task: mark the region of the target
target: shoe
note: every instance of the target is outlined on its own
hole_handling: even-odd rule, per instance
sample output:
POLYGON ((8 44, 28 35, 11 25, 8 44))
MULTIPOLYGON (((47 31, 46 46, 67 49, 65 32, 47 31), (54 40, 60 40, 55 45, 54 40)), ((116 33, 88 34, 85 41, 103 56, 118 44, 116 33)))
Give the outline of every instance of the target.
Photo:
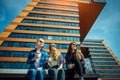
POLYGON ((79 80, 84 80, 83 76, 80 76, 79 80))

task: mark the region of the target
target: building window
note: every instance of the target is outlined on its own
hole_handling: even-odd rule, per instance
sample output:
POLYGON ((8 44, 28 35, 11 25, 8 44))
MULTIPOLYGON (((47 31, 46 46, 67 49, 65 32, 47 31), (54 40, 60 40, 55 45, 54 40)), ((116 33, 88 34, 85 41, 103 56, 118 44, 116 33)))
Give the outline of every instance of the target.
MULTIPOLYGON (((38 34, 30 34, 16 33, 12 33, 12 35, 11 33, 9 37, 14 38, 26 38, 35 39, 42 38, 46 40, 48 40, 48 35, 44 35, 40 34, 42 35, 38 34)), ((79 41, 79 38, 81 37, 68 36, 59 36, 51 35, 52 36, 52 40, 62 40, 75 41, 79 41), (73 39, 76 38, 76 40, 73 39)), ((49 39, 51 39, 50 35, 49 37, 49 39)))
MULTIPOLYGON (((35 48, 35 43, 33 42, 16 42, 7 41, 3 42, 4 43, 0 46, 14 47, 24 47, 31 48, 35 48), (10 45, 11 44, 13 45, 10 45), (16 45, 17 44, 19 45, 16 45)), ((59 49, 68 49, 69 44, 56 44, 56 47, 59 49)), ((49 43, 44 43, 46 44, 42 47, 45 48, 49 48, 50 43, 49 45, 49 43)), ((79 49, 80 45, 76 46, 78 47, 79 50, 80 48, 79 49)))
POLYGON ((36 31, 40 31, 53 32, 59 32, 68 33, 72 33, 79 34, 79 30, 73 30, 75 29, 71 30, 73 29, 67 29, 55 28, 51 28, 41 27, 27 26, 20 26, 20 25, 16 27, 16 30, 29 30, 36 31))
POLYGON ((10 69, 28 69, 29 67, 28 63, 27 65, 26 62, 0 62, 0 66, 1 68, 10 69))
POLYGON ((34 20, 30 19, 32 20, 26 19, 25 19, 21 22, 24 23, 29 23, 42 24, 46 24, 55 25, 66 26, 70 26, 79 27, 79 23, 73 23, 67 22, 63 22, 51 21, 46 21, 38 20, 34 20))
POLYGON ((68 11, 56 10, 52 10, 39 8, 33 8, 33 11, 46 12, 48 12, 58 13, 65 14, 71 14, 78 15, 78 12, 72 11, 68 11))
POLYGON ((83 43, 82 46, 103 46, 104 48, 104 44, 94 44, 90 43, 86 44, 88 43, 83 43))
POLYGON ((78 20, 78 18, 76 17, 74 17, 62 16, 50 15, 46 14, 48 15, 44 14, 39 14, 31 13, 26 16, 36 17, 47 18, 53 18, 60 19, 73 20, 78 20))
POLYGON ((38 3, 37 6, 44 6, 51 7, 60 8, 73 9, 77 9, 79 8, 75 6, 71 6, 59 5, 53 4, 55 5, 51 4, 38 3))
POLYGON ((29 52, 25 52, 13 51, 0 51, 0 56, 5 57, 28 57, 29 52))

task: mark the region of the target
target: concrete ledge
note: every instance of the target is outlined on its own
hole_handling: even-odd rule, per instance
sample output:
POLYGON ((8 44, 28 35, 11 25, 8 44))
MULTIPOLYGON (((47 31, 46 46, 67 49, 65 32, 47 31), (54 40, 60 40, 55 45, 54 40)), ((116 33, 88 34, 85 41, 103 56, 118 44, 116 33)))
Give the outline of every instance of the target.
POLYGON ((0 69, 0 74, 27 74, 28 69, 0 69))
MULTIPOLYGON (((20 79, 24 80, 27 80, 27 73, 28 69, 0 69, 0 80, 12 80, 10 79, 15 80, 22 80, 20 79)), ((83 75, 84 79, 85 80, 96 80, 101 76, 98 74, 85 74, 83 75)), ((45 74, 47 75, 43 75, 45 76, 45 80, 49 80, 50 79, 48 74, 45 74)), ((74 79, 77 80, 79 79, 79 75, 77 74, 75 74, 74 79)), ((67 80, 67 78, 65 79, 67 80)))

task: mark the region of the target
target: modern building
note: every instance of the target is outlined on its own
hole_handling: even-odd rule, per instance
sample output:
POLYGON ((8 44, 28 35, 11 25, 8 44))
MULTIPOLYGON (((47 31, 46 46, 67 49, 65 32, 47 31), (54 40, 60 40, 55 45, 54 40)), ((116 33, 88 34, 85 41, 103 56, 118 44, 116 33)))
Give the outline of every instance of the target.
POLYGON ((86 51, 84 51, 87 47, 90 51, 90 53, 91 57, 87 58, 86 59, 86 70, 87 68, 86 74, 100 74, 100 78, 109 80, 110 79, 120 79, 120 67, 119 62, 107 45, 103 40, 84 40, 85 37, 95 21, 105 4, 105 0, 33 0, 8 26, 0 35, 0 74, 1 74, 3 78, 5 74, 24 74, 26 73, 29 66, 26 63, 26 59, 30 50, 31 50, 36 47, 35 46, 36 39, 41 38, 45 39, 45 44, 43 48, 48 51, 48 47, 50 43, 55 43, 60 52, 65 56, 68 46, 71 41, 76 41, 78 45, 78 48, 82 50, 83 54, 86 51))
POLYGON ((89 69, 85 69, 87 70, 86 73, 93 73, 100 74, 100 76, 102 79, 103 80, 119 80, 120 78, 120 65, 118 60, 115 56, 111 50, 107 45, 104 40, 85 40, 81 45, 81 49, 83 52, 87 49, 85 48, 89 48, 90 53, 89 53, 91 57, 87 59, 87 58, 85 59, 86 63, 85 67, 89 69))

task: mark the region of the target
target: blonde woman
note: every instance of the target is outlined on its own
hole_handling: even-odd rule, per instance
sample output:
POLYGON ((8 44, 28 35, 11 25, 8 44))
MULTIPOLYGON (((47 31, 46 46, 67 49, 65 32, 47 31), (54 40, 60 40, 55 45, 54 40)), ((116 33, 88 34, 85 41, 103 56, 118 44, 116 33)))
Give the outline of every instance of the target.
POLYGON ((48 64, 50 68, 49 69, 48 73, 50 76, 51 80, 65 80, 65 73, 63 69, 62 69, 64 62, 64 60, 62 56, 58 50, 57 49, 55 44, 50 44, 49 49, 50 53, 49 54, 48 64), (59 76, 58 77, 58 75, 59 75, 59 76))
POLYGON ((83 80, 83 70, 82 65, 84 57, 82 53, 80 53, 82 52, 77 50, 77 46, 76 42, 71 42, 68 49, 65 59, 66 59, 66 64, 67 70, 66 70, 69 80, 75 80, 73 78, 76 72, 79 74, 80 78, 80 80, 83 80))

